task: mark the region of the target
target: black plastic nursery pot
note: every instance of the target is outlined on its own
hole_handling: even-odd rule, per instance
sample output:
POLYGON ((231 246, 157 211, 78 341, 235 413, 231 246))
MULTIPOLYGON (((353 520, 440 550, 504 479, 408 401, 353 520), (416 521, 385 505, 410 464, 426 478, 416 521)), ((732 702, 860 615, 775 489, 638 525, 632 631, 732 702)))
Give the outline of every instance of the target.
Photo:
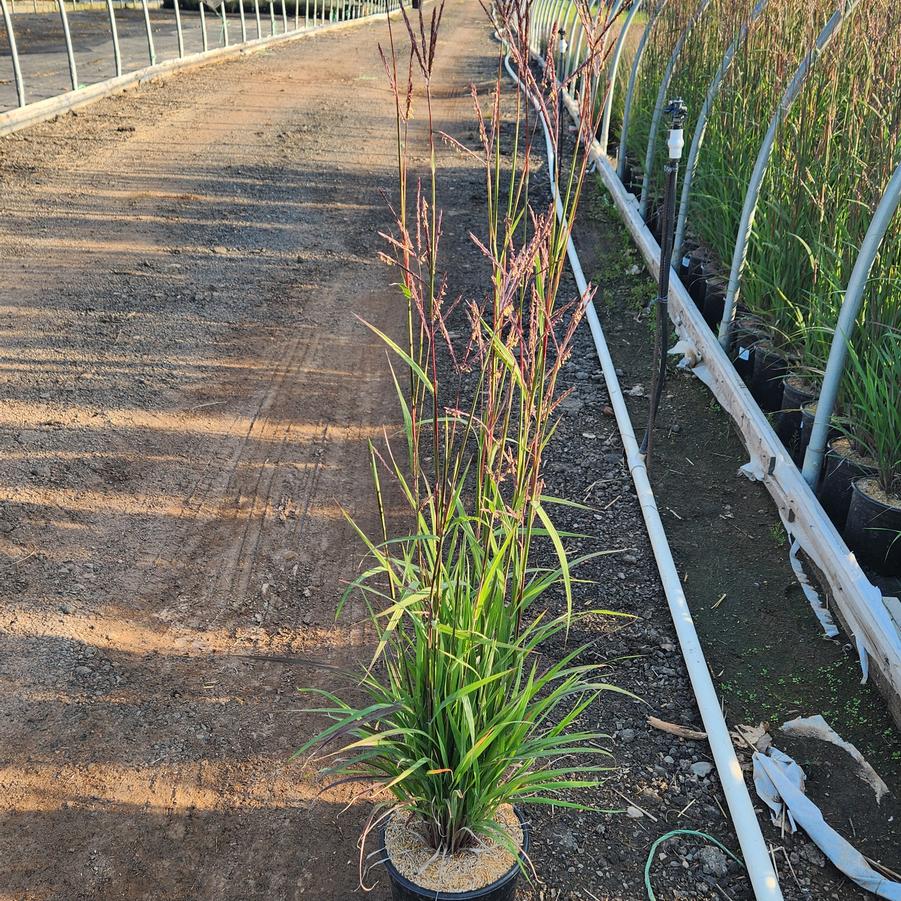
POLYGON ((758 344, 755 350, 752 376, 749 385, 752 394, 759 405, 766 412, 775 412, 781 409, 783 392, 784 379, 788 370, 787 360, 778 352, 771 347, 764 344, 758 344))
POLYGON ((765 338, 765 333, 756 319, 748 316, 740 316, 734 321, 731 341, 730 358, 735 369, 746 385, 750 385, 753 375, 757 347, 765 338))
MULTIPOLYGON (((623 176, 621 182, 628 194, 629 193, 636 194, 640 192, 641 183, 641 179, 633 165, 627 159, 624 163, 623 172, 623 176)), ((619 149, 617 145, 614 155, 618 156, 619 149)))
MULTIPOLYGON (((514 808, 523 832, 523 844, 521 852, 521 860, 513 864, 505 874, 490 884, 479 889, 461 892, 447 892, 419 887, 399 872, 386 852, 384 863, 389 875, 393 901, 514 901, 522 868, 522 864, 528 853, 530 842, 529 826, 522 813, 518 808, 514 808)), ((387 821, 381 831, 383 851, 385 846, 384 838, 387 821)))
POLYGON ((699 292, 705 290, 703 283, 704 278, 703 259, 700 251, 696 250, 684 256, 680 264, 680 277, 693 302, 697 305, 697 296, 699 292))
POLYGON ((711 275, 707 277, 703 308, 702 310, 703 316, 708 325, 715 334, 718 332, 723 316, 727 291, 727 282, 720 277, 711 275))
POLYGON ((781 409, 777 414, 775 422, 775 431, 783 445, 797 463, 801 462, 797 457, 800 441, 802 417, 802 406, 815 400, 818 395, 799 377, 790 373, 784 380, 781 409))
POLYGON ((646 223, 653 236, 659 243, 661 239, 662 211, 660 207, 656 207, 649 211, 646 219, 646 223))
POLYGON ((821 482, 817 491, 817 495, 824 510, 840 533, 844 530, 851 501, 853 483, 855 479, 874 476, 876 470, 871 460, 856 453, 849 439, 843 436, 830 441, 825 456, 821 482))
POLYGON ((638 198, 640 196, 642 185, 642 177, 639 169, 633 166, 629 166, 627 186, 628 191, 638 198))
POLYGON ((707 285, 707 277, 709 265, 700 255, 693 255, 694 263, 693 262, 694 270, 693 274, 690 278, 690 284, 686 286, 692 299, 699 310, 703 313, 706 299, 707 285))
POLYGON ((677 261, 674 260, 674 264, 677 274, 685 287, 688 288, 688 284, 692 261, 695 248, 692 246, 687 247, 683 246, 682 257, 677 261))
MULTIPOLYGON (((801 427, 796 449, 793 458, 798 465, 802 466, 811 437, 817 409, 817 400, 812 400, 801 405, 801 427)), ((827 444, 840 437, 841 433, 833 422, 827 431, 827 444)))
POLYGON ((866 477, 853 480, 850 503, 844 530, 845 541, 863 565, 886 577, 901 577, 901 499, 894 499, 894 504, 874 495, 878 484, 874 478, 866 477))

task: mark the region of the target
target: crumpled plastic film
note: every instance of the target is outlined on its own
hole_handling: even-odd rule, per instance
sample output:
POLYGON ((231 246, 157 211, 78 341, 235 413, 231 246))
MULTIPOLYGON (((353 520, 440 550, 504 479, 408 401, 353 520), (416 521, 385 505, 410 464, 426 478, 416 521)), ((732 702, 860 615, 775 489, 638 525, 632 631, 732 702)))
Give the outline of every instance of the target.
MULTIPOLYGON (((797 831, 797 826, 779 791, 765 768, 757 763, 757 757, 762 756, 760 752, 755 752, 753 756, 754 763, 753 772, 753 778, 756 792, 771 810, 771 818, 773 825, 779 828, 784 824, 788 831, 793 834, 797 831)), ((788 755, 771 745, 770 752, 774 759, 779 761, 785 770, 786 776, 799 790, 803 791, 806 775, 803 769, 788 755)))
POLYGON ((756 751, 753 755, 754 781, 758 795, 773 811, 775 824, 780 824, 784 815, 787 823, 800 827, 837 868, 860 887, 887 901, 901 901, 901 883, 888 880, 870 867, 861 853, 826 823, 820 810, 804 793, 804 772, 792 758, 773 747, 768 756, 756 751))
POLYGON ((752 460, 738 468, 738 473, 751 481, 763 481, 765 476, 762 466, 756 460, 752 460))

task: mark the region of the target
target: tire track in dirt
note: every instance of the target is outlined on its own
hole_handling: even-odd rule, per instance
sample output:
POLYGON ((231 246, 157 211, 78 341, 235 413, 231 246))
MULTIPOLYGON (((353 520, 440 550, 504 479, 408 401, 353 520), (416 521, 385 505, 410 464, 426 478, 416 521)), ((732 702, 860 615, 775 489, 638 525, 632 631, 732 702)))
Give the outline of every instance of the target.
MULTIPOLYGON (((0 414, 0 556, 23 563, 0 570, 0 725, 5 726, 0 776, 0 885, 16 899, 348 898, 357 892, 355 836, 366 815, 359 805, 339 816, 352 795, 339 789, 326 794, 288 757, 316 724, 298 713, 297 686, 335 687, 333 670, 258 660, 258 656, 307 657, 342 666, 368 659, 370 644, 358 609, 335 624, 334 605, 362 556, 345 509, 367 529, 375 525, 366 442, 396 428, 397 414, 383 346, 357 317, 401 335, 405 310, 376 254, 391 223, 379 192, 394 190, 393 104, 375 44, 387 34, 378 26, 312 40, 149 86, 4 141, 0 163, 0 296, 7 348, 0 370, 0 389, 11 400, 0 414)), ((490 81, 495 63, 478 2, 448 5, 436 89, 438 122, 455 137, 472 139, 468 80, 490 81)), ((443 147, 442 161, 461 188, 449 203, 449 216, 467 214, 482 178, 476 164, 443 147)), ((467 225, 446 241, 471 250, 467 225)))

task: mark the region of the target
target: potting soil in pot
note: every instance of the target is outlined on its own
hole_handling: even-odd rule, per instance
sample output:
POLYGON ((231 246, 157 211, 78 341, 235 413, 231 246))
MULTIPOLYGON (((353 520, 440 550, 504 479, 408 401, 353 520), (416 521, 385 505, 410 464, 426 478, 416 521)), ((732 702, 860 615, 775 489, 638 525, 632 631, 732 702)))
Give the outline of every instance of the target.
POLYGON ((863 478, 853 482, 851 502, 845 527, 845 540, 862 562, 870 566, 880 575, 890 577, 901 577, 901 496, 885 493, 875 478, 863 478))
MULTIPOLYGON (((393 864, 399 872, 417 886, 430 891, 456 892, 473 891, 490 884, 505 875, 516 862, 516 857, 506 848, 488 838, 481 838, 480 843, 451 857, 436 856, 434 849, 427 843, 423 829, 403 816, 393 816, 385 829, 385 849, 393 864)), ((517 849, 522 846, 523 836, 522 827, 511 805, 498 809, 497 822, 508 832, 517 849)))

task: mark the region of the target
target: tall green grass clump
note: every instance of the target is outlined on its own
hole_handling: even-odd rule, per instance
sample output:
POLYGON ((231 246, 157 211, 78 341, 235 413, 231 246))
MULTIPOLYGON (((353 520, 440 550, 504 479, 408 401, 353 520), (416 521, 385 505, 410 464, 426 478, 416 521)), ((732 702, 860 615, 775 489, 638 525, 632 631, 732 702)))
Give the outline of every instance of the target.
POLYGON ((858 347, 850 346, 848 376, 845 383, 844 414, 848 433, 859 449, 874 461, 879 487, 887 497, 901 498, 901 330, 883 326, 858 347))
MULTIPOLYGON (((557 384, 587 297, 562 297, 567 238, 546 195, 531 191, 531 178, 540 161, 532 147, 536 122, 521 94, 510 102, 500 70, 490 98, 474 95, 480 142, 474 150, 438 133, 432 123, 431 90, 443 8, 440 2, 429 20, 406 21, 413 56, 404 61, 393 42, 383 56, 396 103, 399 176, 397 218, 384 259, 395 269, 409 311, 406 347, 374 328, 393 353, 395 385, 403 423, 399 446, 370 447, 375 496, 381 515, 381 534, 358 532, 370 564, 343 595, 363 597, 378 643, 357 686, 362 702, 322 691, 323 704, 312 711, 334 721, 297 753, 314 757, 329 784, 359 783, 363 794, 379 802, 362 836, 390 815, 406 817, 423 832, 436 855, 457 855, 489 839, 510 842, 495 816, 509 802, 581 806, 571 793, 596 786, 609 764, 605 734, 583 722, 587 711, 600 693, 616 689, 600 678, 600 665, 586 658, 587 645, 574 640, 583 620, 607 611, 573 611, 574 568, 582 561, 567 554, 568 536, 553 525, 556 500, 545 496, 542 471, 562 395, 557 384), (491 271, 484 295, 450 303, 441 255, 442 216, 436 202, 441 140, 480 160, 485 174, 486 228, 475 240, 491 271), (419 150, 411 132, 416 96, 426 98, 415 119, 427 121, 428 178, 413 185, 410 158, 419 150), (462 350, 451 343, 449 318, 454 307, 465 312, 468 337, 462 350), (398 495, 406 529, 394 530, 384 499, 398 495), (457 376, 447 376, 446 360, 454 359, 457 376), (538 562, 543 548, 554 563, 538 562), (511 123, 505 108, 515 106, 511 123)), ((515 0, 496 3, 497 24, 521 76, 541 101, 553 134, 559 134, 561 113, 551 81, 539 83, 528 66, 528 9, 515 0)), ((589 100, 571 164, 556 171, 570 221, 578 208, 595 121, 589 100)), ((583 72, 593 84, 600 76, 602 59, 591 56, 583 72)), ((548 78, 553 78, 553 46, 549 51, 548 78)), ((588 9, 579 12, 590 29, 588 9)))
MULTIPOLYGON (((860 245, 893 170, 901 160, 901 104, 897 103, 901 82, 901 7, 887 0, 877 0, 859 8, 815 67, 781 134, 755 226, 755 239, 749 252, 749 276, 743 290, 745 302, 768 322, 776 338, 811 384, 817 385, 824 369, 841 303, 860 245)), ((896 286, 887 292, 888 269, 901 258, 901 242, 890 234, 873 279, 884 284, 875 307, 867 299, 860 320, 894 318, 901 303, 896 286)))
MULTIPOLYGON (((846 286, 872 215, 901 156, 901 5, 889 0, 859 3, 815 64, 779 132, 755 218, 741 290, 741 303, 766 327, 771 341, 815 394, 819 388, 846 286)), ((728 273, 747 187, 766 128, 793 73, 838 5, 838 0, 771 0, 740 48, 711 113, 693 186, 688 218, 689 235, 728 273)), ((884 447, 883 460, 895 436, 893 423, 878 408, 893 394, 898 372, 889 365, 886 348, 893 348, 901 318, 901 236, 896 222, 888 232, 873 270, 853 344, 854 366, 848 368, 838 413, 860 450, 884 447), (872 390, 875 384, 890 387, 889 397, 872 390)), ((684 45, 669 93, 687 98, 690 112, 686 133, 690 135, 707 86, 730 42, 753 5, 740 0, 715 0, 684 45)), ((652 108, 663 71, 679 33, 699 8, 698 0, 669 0, 648 44, 628 147, 633 164, 643 163, 652 108)), ((655 180, 663 170, 657 160, 655 180)))

